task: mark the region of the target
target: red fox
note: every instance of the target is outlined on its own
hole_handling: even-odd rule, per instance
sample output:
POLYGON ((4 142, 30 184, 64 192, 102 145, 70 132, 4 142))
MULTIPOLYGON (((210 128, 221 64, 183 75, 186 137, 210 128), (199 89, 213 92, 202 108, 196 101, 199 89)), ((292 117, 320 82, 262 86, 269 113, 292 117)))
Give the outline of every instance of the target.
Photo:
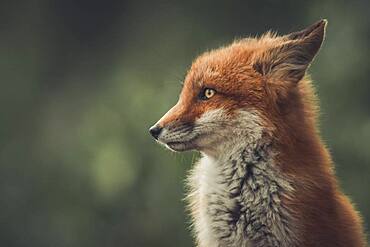
POLYGON ((230 45, 204 53, 194 61, 185 79, 178 103, 171 109, 150 129, 150 133, 158 142, 175 151, 197 150, 203 155, 192 170, 188 179, 190 190, 188 197, 189 206, 193 221, 197 245, 201 247, 224 247, 239 246, 258 247, 267 246, 306 247, 310 246, 331 247, 358 247, 366 245, 361 219, 348 198, 341 192, 333 170, 333 163, 329 153, 320 137, 316 121, 318 109, 317 100, 307 70, 319 50, 324 39, 327 21, 321 20, 301 31, 282 36, 269 32, 258 38, 248 38, 235 41, 230 45))

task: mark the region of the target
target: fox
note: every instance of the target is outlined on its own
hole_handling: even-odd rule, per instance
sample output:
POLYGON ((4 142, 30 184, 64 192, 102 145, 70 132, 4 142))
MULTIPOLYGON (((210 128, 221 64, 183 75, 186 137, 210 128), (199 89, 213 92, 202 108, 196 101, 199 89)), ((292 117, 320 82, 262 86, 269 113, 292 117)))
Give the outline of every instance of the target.
POLYGON ((323 19, 300 31, 282 35, 270 31, 258 37, 253 37, 236 40, 229 45, 205 52, 195 59, 186 75, 178 101, 149 131, 156 141, 171 150, 177 152, 194 150, 200 152, 200 158, 193 166, 187 179, 188 191, 186 198, 192 222, 196 245, 200 247, 271 247, 310 247, 314 246, 327 247, 362 247, 367 245, 361 218, 348 197, 341 190, 335 174, 332 158, 320 135, 317 118, 319 110, 318 101, 311 79, 307 71, 323 43, 325 36, 327 20, 323 19))

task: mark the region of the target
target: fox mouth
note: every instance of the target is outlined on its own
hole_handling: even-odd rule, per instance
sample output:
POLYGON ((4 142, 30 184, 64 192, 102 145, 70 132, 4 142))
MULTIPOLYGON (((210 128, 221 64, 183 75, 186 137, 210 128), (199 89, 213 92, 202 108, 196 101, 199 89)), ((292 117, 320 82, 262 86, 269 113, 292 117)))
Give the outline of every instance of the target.
POLYGON ((195 146, 193 142, 191 141, 182 141, 184 142, 178 141, 172 141, 174 142, 170 142, 166 143, 166 146, 171 150, 178 152, 186 151, 190 150, 195 149, 195 146))
POLYGON ((194 132, 194 127, 193 125, 185 124, 181 124, 181 125, 169 127, 165 128, 164 130, 157 140, 160 143, 169 149, 178 152, 191 150, 196 148, 195 142, 198 136, 198 133, 194 132))

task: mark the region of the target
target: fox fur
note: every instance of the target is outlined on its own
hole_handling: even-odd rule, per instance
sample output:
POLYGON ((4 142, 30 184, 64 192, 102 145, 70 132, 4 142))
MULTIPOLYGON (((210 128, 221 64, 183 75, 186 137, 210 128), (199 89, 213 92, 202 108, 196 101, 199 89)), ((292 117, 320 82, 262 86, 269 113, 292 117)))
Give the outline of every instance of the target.
MULTIPOLYGON (((301 31, 282 36, 278 36, 270 32, 258 38, 248 38, 236 41, 230 45, 204 53, 194 61, 186 77, 178 103, 158 121, 155 127, 155 136, 158 142, 175 151, 199 150, 203 156, 194 166, 188 179, 189 193, 187 198, 194 225, 195 236, 198 247, 260 247, 264 246, 289 247, 310 247, 314 246, 329 247, 364 247, 366 243, 360 216, 348 198, 340 190, 333 168, 333 162, 327 149, 320 136, 317 125, 318 103, 307 70, 320 48, 324 39, 327 20, 322 20, 301 31)), ((150 130, 154 136, 154 127, 150 130)))

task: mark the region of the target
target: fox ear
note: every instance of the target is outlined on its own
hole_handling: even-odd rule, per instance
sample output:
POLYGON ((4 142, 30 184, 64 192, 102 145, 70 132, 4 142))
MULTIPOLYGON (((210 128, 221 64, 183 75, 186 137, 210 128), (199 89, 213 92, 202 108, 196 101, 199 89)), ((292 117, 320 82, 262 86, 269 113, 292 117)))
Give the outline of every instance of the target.
POLYGON ((295 83, 299 82, 303 77, 307 69, 319 50, 324 39, 327 20, 323 19, 301 31, 289 34, 282 37, 282 42, 278 46, 270 48, 257 58, 253 66, 256 71, 264 75, 280 80, 289 81, 295 83))

